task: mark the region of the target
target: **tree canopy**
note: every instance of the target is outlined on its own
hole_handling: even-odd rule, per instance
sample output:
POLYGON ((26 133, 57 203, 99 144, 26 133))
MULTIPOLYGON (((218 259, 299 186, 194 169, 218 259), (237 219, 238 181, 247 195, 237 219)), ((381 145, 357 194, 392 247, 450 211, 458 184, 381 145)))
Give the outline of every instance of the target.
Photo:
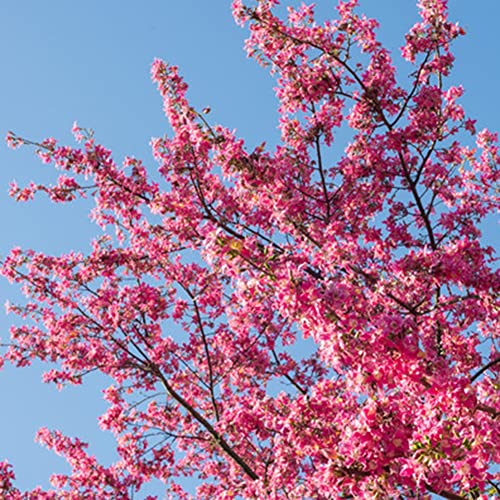
POLYGON ((431 494, 451 499, 486 498, 500 494, 499 372, 498 277, 494 250, 481 242, 481 222, 498 208, 498 136, 485 129, 478 131, 459 103, 463 88, 446 83, 453 66, 452 42, 465 31, 448 19, 446 0, 420 0, 420 21, 409 30, 401 54, 412 67, 410 74, 398 75, 391 54, 376 38, 377 21, 364 17, 355 0, 339 1, 336 19, 316 23, 312 6, 289 7, 286 19, 276 14, 277 0, 258 0, 250 5, 233 1, 234 20, 250 29, 246 51, 277 78, 281 140, 275 148, 263 143, 252 149, 230 129, 211 121, 210 109, 194 109, 187 97, 187 86, 177 67, 156 59, 152 73, 173 132, 151 142, 162 180, 153 180, 140 160, 129 156, 119 165, 88 129, 74 125, 77 147, 60 145, 53 137, 39 142, 8 133, 10 147, 32 146, 42 161, 62 171, 55 185, 11 186, 10 195, 24 202, 43 192, 58 204, 87 196, 96 202, 90 217, 104 230, 87 253, 73 252, 57 256, 16 248, 2 261, 1 274, 21 287, 27 301, 8 307, 24 321, 13 329, 1 361, 24 367, 36 359, 51 364, 44 380, 60 385, 85 383, 85 375, 98 370, 113 381, 104 393, 109 406, 99 425, 115 434, 119 461, 105 466, 86 452, 86 443, 55 430, 40 429, 37 440, 67 458, 72 473, 52 476, 52 490, 18 491, 10 464, 0 462, 0 492, 4 498, 132 498, 152 477, 164 481, 167 498, 188 498, 183 477, 197 483, 196 498, 315 499, 354 498, 429 498, 431 494))

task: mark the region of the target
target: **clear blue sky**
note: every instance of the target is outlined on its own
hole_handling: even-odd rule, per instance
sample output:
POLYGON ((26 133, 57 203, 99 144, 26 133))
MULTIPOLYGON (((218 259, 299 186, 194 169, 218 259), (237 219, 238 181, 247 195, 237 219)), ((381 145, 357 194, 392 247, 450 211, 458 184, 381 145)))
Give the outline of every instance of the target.
MULTIPOLYGON (((168 125, 162 114, 161 100, 150 80, 149 67, 155 56, 177 64, 190 84, 190 96, 195 107, 212 106, 211 118, 237 130, 251 144, 277 141, 277 118, 272 79, 254 61, 246 59, 242 46, 246 33, 232 22, 229 0, 217 1, 190 0, 176 1, 88 0, 84 2, 23 0, 0 2, 0 40, 3 75, 0 81, 0 135, 4 137, 8 129, 33 140, 51 136, 71 144, 71 127, 74 120, 95 130, 98 141, 112 149, 118 161, 126 154, 142 158, 151 169, 156 169, 149 147, 150 138, 168 132, 168 125)), ((91 451, 107 462, 112 456, 113 437, 99 431, 95 418, 106 409, 99 390, 102 380, 92 379, 82 387, 60 391, 40 383, 40 368, 22 370, 4 369, 0 374, 0 391, 3 405, 0 414, 0 460, 7 459, 15 465, 19 487, 47 486, 50 473, 65 471, 64 461, 33 442, 36 431, 43 424, 91 442, 91 451)), ((28 150, 9 151, 3 142, 0 146, 0 205, 3 215, 1 222, 0 254, 5 255, 13 245, 57 253, 78 249, 87 250, 89 239, 99 231, 88 221, 84 204, 55 206, 41 200, 28 204, 16 204, 7 197, 8 182, 15 179, 20 183, 53 179, 53 170, 39 163, 28 150)), ((500 79, 498 23, 500 4, 497 0, 468 1, 450 0, 451 19, 459 21, 469 34, 456 44, 457 63, 452 81, 464 85, 466 92, 462 102, 481 128, 500 129, 500 79)), ((381 21, 380 38, 389 45, 398 60, 404 32, 417 20, 417 10, 412 0, 361 0, 362 10, 381 21)), ((17 298, 17 292, 5 282, 0 281, 0 303, 17 298)), ((323 18, 334 12, 335 1, 317 0, 317 5, 323 18)), ((6 339, 11 318, 0 312, 0 337, 6 339)), ((493 242, 493 230, 488 239, 493 242)))

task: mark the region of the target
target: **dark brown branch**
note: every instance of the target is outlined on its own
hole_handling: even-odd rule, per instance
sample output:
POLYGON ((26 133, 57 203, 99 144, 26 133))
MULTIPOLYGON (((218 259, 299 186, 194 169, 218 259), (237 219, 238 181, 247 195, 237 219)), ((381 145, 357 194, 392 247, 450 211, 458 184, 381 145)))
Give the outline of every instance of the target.
POLYGON ((466 500, 467 497, 456 494, 455 493, 443 490, 439 491, 436 490, 429 485, 427 483, 426 488, 426 489, 432 493, 440 496, 449 500, 466 500))
MULTIPOLYGON (((303 389, 291 376, 286 373, 283 375, 302 395, 307 395, 307 390, 303 389)), ((276 362, 278 366, 281 366, 281 363, 277 354, 273 348, 271 351, 276 362)))
POLYGON ((324 198, 326 206, 326 223, 328 224, 330 220, 331 213, 330 206, 330 199, 326 182, 322 160, 320 142, 319 136, 317 134, 315 138, 315 143, 316 151, 318 162, 318 166, 321 179, 321 183, 323 191, 324 198))
POLYGON ((216 420, 219 420, 219 412, 215 396, 214 389, 215 386, 213 370, 210 352, 206 334, 204 329, 200 311, 196 300, 194 296, 188 288, 184 286, 184 289, 190 298, 193 304, 194 310, 195 308, 196 321, 200 330, 201 335, 206 357, 209 375, 209 388, 212 405, 214 409, 215 415, 216 420))
POLYGON ((480 369, 472 376, 471 377, 470 381, 473 382, 486 371, 496 364, 500 362, 500 357, 498 357, 488 363, 480 369))
POLYGON ((409 187, 414 199, 421 217, 424 223, 428 236, 430 245, 432 250, 436 250, 437 246, 435 240, 434 233, 425 209, 422 203, 422 201, 416 187, 416 182, 412 178, 408 169, 405 161, 403 156, 400 151, 398 154, 401 164, 403 168, 405 178, 408 183, 409 187))
POLYGON ((158 377, 161 383, 171 397, 181 406, 199 423, 206 429, 223 451, 237 463, 247 476, 254 480, 260 479, 256 473, 244 460, 241 456, 237 454, 227 442, 215 429, 208 420, 207 420, 174 389, 170 384, 159 368, 155 365, 151 363, 148 368, 153 373, 158 377))
POLYGON ((420 77, 423 70, 430 57, 431 52, 429 50, 425 56, 424 60, 420 66, 418 71, 415 77, 415 82, 412 89, 408 94, 398 114, 395 118, 390 124, 391 128, 395 126, 400 119, 405 111, 412 97, 414 96, 419 84, 420 77))

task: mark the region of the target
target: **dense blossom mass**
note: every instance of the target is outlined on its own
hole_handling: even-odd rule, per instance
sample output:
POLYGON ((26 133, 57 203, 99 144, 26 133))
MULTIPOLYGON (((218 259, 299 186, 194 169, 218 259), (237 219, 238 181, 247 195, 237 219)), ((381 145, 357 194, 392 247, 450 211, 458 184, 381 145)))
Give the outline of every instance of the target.
POLYGON ((493 249, 481 243, 481 221, 496 209, 499 156, 496 134, 477 128, 460 107, 461 87, 447 84, 453 62, 452 43, 464 30, 447 18, 446 0, 420 0, 420 21, 409 30, 401 53, 411 74, 396 74, 393 57, 376 38, 377 22, 362 15, 356 0, 339 1, 335 20, 317 23, 312 6, 289 7, 286 20, 278 0, 257 0, 250 4, 233 1, 234 19, 250 31, 245 50, 276 77, 281 137, 279 145, 250 148, 232 131, 211 122, 208 109, 196 111, 186 98, 187 86, 176 68, 156 59, 151 69, 174 133, 151 142, 162 180, 153 183, 141 161, 128 156, 120 167, 87 129, 73 126, 79 147, 60 146, 53 138, 34 143, 10 133, 10 146, 32 145, 42 161, 62 171, 56 185, 12 186, 10 195, 23 202, 41 191, 58 203, 89 195, 96 203, 91 216, 106 232, 92 242, 91 252, 54 256, 15 247, 3 261, 2 275, 21 286, 27 302, 7 308, 24 319, 14 327, 2 360, 21 367, 37 359, 50 363, 44 380, 60 385, 85 383, 85 374, 98 370, 114 381, 103 393, 110 406, 100 420, 101 427, 115 434, 119 461, 105 466, 86 452, 86 443, 55 430, 40 429, 37 440, 67 458, 72 472, 52 476, 53 490, 18 491, 10 464, 0 463, 0 494, 5 499, 128 499, 153 477, 163 482, 167 498, 188 498, 194 484, 199 499, 261 499, 412 498, 485 499, 500 496, 500 354, 498 346, 498 277, 493 249))

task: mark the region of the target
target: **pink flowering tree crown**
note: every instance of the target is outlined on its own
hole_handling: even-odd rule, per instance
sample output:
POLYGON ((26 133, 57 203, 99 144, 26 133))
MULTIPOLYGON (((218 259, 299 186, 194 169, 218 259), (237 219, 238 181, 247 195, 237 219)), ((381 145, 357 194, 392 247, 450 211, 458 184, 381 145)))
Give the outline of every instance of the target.
POLYGON ((115 435, 119 461, 106 467, 87 453, 85 442, 42 428, 37 440, 67 458, 72 473, 52 476, 53 490, 20 493, 9 463, 0 463, 1 498, 129 498, 153 477, 163 481, 167 498, 188 498, 185 477, 196 483, 197 499, 251 498, 256 499, 413 498, 484 499, 499 495, 500 353, 498 349, 498 277, 493 249, 481 243, 481 221, 496 209, 499 158, 496 133, 477 131, 459 103, 463 89, 446 83, 453 66, 452 43, 464 30, 447 18, 446 0, 420 0, 420 21, 407 33, 401 56, 412 65, 411 74, 397 75, 392 56, 376 38, 377 22, 362 15, 355 0, 338 2, 336 19, 317 24, 312 6, 289 7, 286 20, 276 15, 277 0, 233 1, 234 18, 251 32, 245 50, 277 77, 281 139, 278 146, 249 148, 231 131, 210 121, 208 110, 195 110, 187 99, 187 86, 176 68, 156 59, 151 70, 174 133, 151 142, 162 180, 154 183, 140 160, 129 157, 120 166, 90 132, 75 125, 74 132, 80 147, 61 146, 53 139, 33 143, 11 133, 7 139, 12 147, 32 145, 42 160, 62 171, 55 185, 12 186, 10 195, 23 202, 41 191, 58 203, 88 195, 96 202, 91 216, 106 233, 92 242, 92 252, 56 256, 15 248, 3 261, 1 274, 21 286, 27 301, 8 307, 24 321, 13 329, 2 360, 22 367, 37 359, 50 363, 44 380, 60 385, 85 383, 85 374, 98 370, 114 381, 103 393, 110 406, 99 423, 115 435), (350 140, 342 145, 338 138, 348 129, 350 140))

